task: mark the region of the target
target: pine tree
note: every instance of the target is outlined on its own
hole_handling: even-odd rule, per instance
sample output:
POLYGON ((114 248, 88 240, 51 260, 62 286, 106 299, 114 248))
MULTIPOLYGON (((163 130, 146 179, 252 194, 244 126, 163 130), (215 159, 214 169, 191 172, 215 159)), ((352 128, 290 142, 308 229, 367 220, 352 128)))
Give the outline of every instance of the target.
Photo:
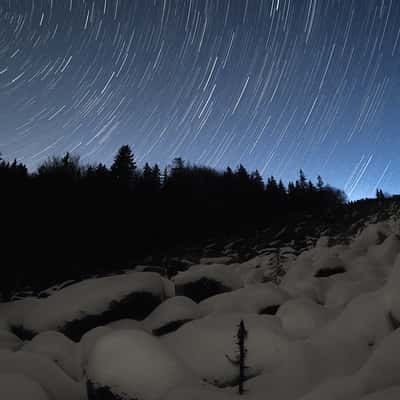
POLYGON ((323 180, 321 176, 319 175, 318 174, 317 181, 317 187, 318 191, 322 191, 322 189, 323 189, 325 185, 323 180))
POLYGON ((382 190, 381 189, 377 189, 376 192, 376 196, 377 200, 381 201, 385 199, 385 196, 382 190))
POLYGON ((227 356, 228 359, 233 365, 238 366, 239 372, 239 377, 238 392, 241 396, 244 392, 244 382, 246 379, 246 369, 248 369, 245 362, 246 360, 248 350, 245 346, 245 340, 247 339, 248 333, 245 327, 243 319, 238 326, 238 330, 236 336, 237 341, 236 342, 237 347, 238 345, 238 350, 235 358, 233 359, 227 356))
POLYGON ((281 250, 278 246, 276 250, 276 255, 275 264, 272 270, 271 279, 275 284, 279 285, 281 281, 282 277, 285 273, 282 264, 281 250))
POLYGON ((131 189, 133 185, 136 176, 137 168, 136 164, 134 160, 134 156, 130 146, 128 145, 122 145, 118 151, 113 163, 111 167, 111 173, 115 180, 122 186, 126 188, 131 189))
POLYGON ((253 183, 256 190, 262 192, 264 189, 264 183, 262 178, 258 170, 255 170, 251 175, 251 180, 253 183))
POLYGON ((157 191, 160 190, 161 186, 161 172, 159 167, 158 164, 155 164, 152 170, 153 183, 157 189, 157 191))
POLYGON ((307 179, 305 175, 303 170, 301 168, 299 172, 299 177, 298 184, 299 188, 304 191, 305 190, 307 189, 307 179))

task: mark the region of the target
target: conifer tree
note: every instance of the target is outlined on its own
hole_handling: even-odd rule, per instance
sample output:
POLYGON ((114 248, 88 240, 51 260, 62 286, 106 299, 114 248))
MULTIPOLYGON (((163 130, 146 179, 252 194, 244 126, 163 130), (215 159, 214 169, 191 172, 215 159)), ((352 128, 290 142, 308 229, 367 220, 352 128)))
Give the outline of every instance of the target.
POLYGON ((244 382, 246 379, 246 369, 249 369, 246 365, 247 349, 245 346, 245 340, 247 339, 248 333, 245 327, 243 319, 238 326, 238 330, 236 336, 236 344, 238 347, 237 353, 235 359, 231 359, 231 358, 227 356, 228 360, 234 365, 238 367, 239 371, 239 377, 238 392, 241 396, 244 392, 244 382))
POLYGON ((122 145, 118 151, 113 163, 111 167, 111 173, 114 178, 122 186, 126 188, 131 189, 135 179, 137 167, 135 162, 133 153, 131 147, 128 145, 122 145))

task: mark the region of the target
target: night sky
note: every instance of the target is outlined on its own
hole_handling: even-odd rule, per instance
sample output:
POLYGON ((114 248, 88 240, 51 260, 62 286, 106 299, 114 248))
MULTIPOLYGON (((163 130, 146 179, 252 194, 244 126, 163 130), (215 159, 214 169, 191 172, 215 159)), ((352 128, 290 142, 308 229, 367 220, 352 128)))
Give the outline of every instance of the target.
POLYGON ((6 159, 16 158, 32 169, 49 156, 69 151, 80 155, 83 162, 111 162, 117 148, 124 143, 131 144, 139 165, 147 161, 163 166, 179 155, 192 162, 209 165, 220 169, 242 163, 250 170, 258 169, 265 177, 272 174, 285 180, 294 179, 301 167, 312 180, 319 174, 332 184, 345 189, 351 199, 372 196, 378 186, 391 193, 400 192, 399 122, 400 118, 400 0, 0 0, 0 151, 6 159))

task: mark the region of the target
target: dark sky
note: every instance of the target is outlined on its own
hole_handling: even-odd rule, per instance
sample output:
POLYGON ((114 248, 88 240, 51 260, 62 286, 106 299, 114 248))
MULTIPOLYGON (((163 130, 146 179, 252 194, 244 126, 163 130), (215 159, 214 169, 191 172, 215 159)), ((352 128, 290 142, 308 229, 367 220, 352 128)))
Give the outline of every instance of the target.
POLYGON ((328 182, 345 189, 351 198, 372 196, 377 186, 391 193, 400 192, 399 122, 400 110, 400 0, 0 0, 0 152, 7 158, 17 158, 32 168, 51 155, 72 151, 80 155, 84 162, 110 162, 117 148, 126 142, 132 145, 139 164, 147 161, 164 165, 176 157, 219 168, 242 163, 250 170, 258 169, 265 177, 272 174, 287 181, 296 177, 299 168, 303 168, 310 179, 320 173, 328 182))

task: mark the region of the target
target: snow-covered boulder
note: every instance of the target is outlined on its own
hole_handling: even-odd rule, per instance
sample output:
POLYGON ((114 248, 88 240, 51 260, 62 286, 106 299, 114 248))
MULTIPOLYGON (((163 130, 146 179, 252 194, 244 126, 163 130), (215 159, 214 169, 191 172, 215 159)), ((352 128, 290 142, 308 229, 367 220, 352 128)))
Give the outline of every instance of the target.
POLYGON ((118 330, 137 329, 144 329, 143 325, 143 321, 139 321, 131 319, 121 319, 123 320, 113 321, 105 326, 114 330, 118 330))
POLYGON ((100 278, 89 279, 66 287, 48 297, 37 302, 30 314, 25 316, 22 326, 23 330, 32 336, 37 333, 49 330, 58 330, 73 340, 78 341, 84 333, 95 327, 117 320, 128 318, 143 320, 159 304, 165 299, 165 287, 164 282, 158 274, 149 272, 138 273, 132 272, 124 274, 100 278))
POLYGON ((190 382, 194 377, 180 362, 177 358, 166 349, 159 340, 141 330, 113 331, 98 340, 90 355, 86 372, 88 381, 88 400, 108 398, 106 399, 141 400, 156 400, 161 398, 169 391, 180 384, 190 382))
POLYGON ((82 375, 79 357, 79 352, 77 344, 73 342, 61 333, 54 331, 47 331, 39 334, 32 339, 32 341, 27 341, 22 348, 23 351, 40 354, 48 358, 54 362, 68 375, 75 380, 81 379, 82 375))
POLYGON ((277 286, 271 283, 261 284, 253 285, 230 292, 216 295, 202 301, 199 305, 202 315, 207 315, 213 313, 231 312, 246 313, 269 314, 273 315, 276 313, 281 304, 288 300, 289 296, 286 292, 277 286))
POLYGON ((348 273, 344 273, 323 279, 324 294, 322 302, 325 306, 335 308, 343 307, 356 297, 365 293, 378 290, 382 286, 382 282, 377 279, 373 279, 369 278, 365 279, 361 277, 357 279, 352 278, 348 273))
POLYGON ((199 306, 192 300, 186 297, 181 296, 177 296, 167 300, 158 306, 143 322, 143 328, 157 336, 160 336, 174 331, 187 322, 200 317, 199 306))
POLYGON ((95 328, 83 335, 78 345, 79 349, 79 355, 81 368, 82 378, 83 376, 83 372, 87 366, 90 354, 91 354, 92 350, 96 344, 98 340, 114 331, 111 327, 104 326, 100 326, 95 328))
POLYGON ((41 385, 32 379, 22 374, 12 373, 0 373, 0 399, 7 400, 50 400, 46 392, 41 385))
POLYGON ((293 296, 307 296, 320 303, 335 307, 343 306, 357 296, 368 291, 373 291, 384 285, 394 266, 396 258, 400 253, 400 237, 397 232, 396 224, 381 223, 367 225, 349 244, 339 244, 328 248, 324 243, 318 243, 315 247, 304 252, 293 262, 282 281, 281 286, 293 296))
POLYGON ((295 298, 297 299, 290 300, 284 303, 279 309, 276 316, 281 320, 282 325, 286 332, 292 337, 300 339, 307 338, 323 327, 336 316, 336 312, 320 305, 307 298, 295 298))
POLYGON ((373 352, 371 356, 365 364, 356 372, 353 375, 333 378, 327 380, 315 388, 308 394, 301 398, 301 400, 318 400, 323 399, 327 400, 370 399, 392 399, 388 396, 400 391, 384 393, 388 388, 400 385, 400 331, 396 330, 382 341, 373 352), (381 392, 378 396, 377 392, 381 392))
POLYGON ((16 350, 20 348, 22 346, 23 342, 15 335, 7 330, 3 329, 0 329, 0 349, 16 350))
POLYGON ((233 260, 233 258, 229 256, 223 256, 219 257, 209 257, 201 258, 200 260, 200 264, 228 264, 232 262, 233 260))
POLYGON ((360 400, 396 400, 400 399, 400 386, 394 386, 387 389, 381 390, 367 395, 360 398, 360 400))
POLYGON ((225 400, 231 400, 236 396, 224 389, 217 388, 203 382, 202 384, 182 385, 178 386, 167 393, 162 399, 163 400, 225 400))
POLYGON ((229 265, 217 264, 212 264, 210 265, 194 265, 189 270, 178 273, 174 278, 175 286, 177 295, 188 297, 197 302, 199 302, 214 295, 234 290, 243 286, 243 282, 239 274, 235 271, 233 267, 229 265))
POLYGON ((20 327, 26 317, 32 313, 36 306, 41 300, 37 298, 30 297, 23 299, 2 303, 0 301, 0 325, 2 329, 8 329, 11 327, 20 327))
POLYGON ((22 374, 36 381, 49 395, 52 400, 84 400, 85 396, 84 387, 72 379, 57 365, 48 358, 42 355, 23 351, 11 352, 12 351, 0 351, 0 374, 7 373, 22 374))
POLYGON ((396 326, 400 326, 400 271, 400 255, 396 260, 395 265, 387 282, 384 289, 384 293, 385 305, 390 317, 396 326))
POLYGON ((204 318, 192 321, 186 324, 178 330, 160 339, 189 367, 200 377, 210 383, 219 386, 237 385, 238 376, 238 367, 231 361, 236 358, 237 351, 236 336, 239 324, 242 319, 248 333, 246 341, 247 355, 246 363, 249 368, 245 371, 249 378, 278 367, 281 360, 285 358, 288 341, 279 321, 275 316, 251 314, 228 313, 224 314, 213 314, 204 318))

